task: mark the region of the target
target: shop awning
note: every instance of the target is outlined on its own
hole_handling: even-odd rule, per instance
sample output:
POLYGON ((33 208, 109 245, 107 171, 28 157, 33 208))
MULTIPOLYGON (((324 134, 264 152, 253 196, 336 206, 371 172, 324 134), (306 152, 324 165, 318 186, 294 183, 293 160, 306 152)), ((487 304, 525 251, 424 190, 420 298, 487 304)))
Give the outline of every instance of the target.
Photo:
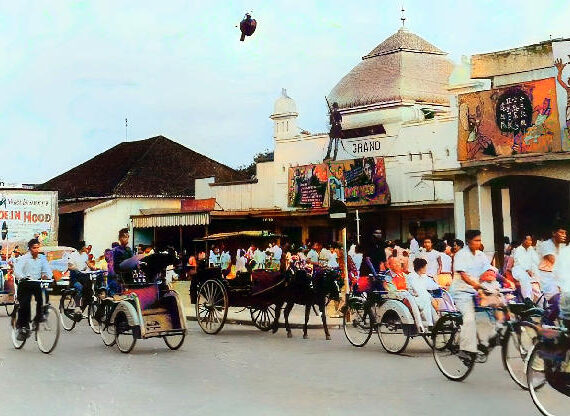
POLYGON ((197 213, 178 212, 174 213, 159 213, 147 215, 140 215, 130 216, 133 224, 133 228, 142 228, 165 227, 187 226, 208 225, 210 221, 209 213, 205 212, 197 213))

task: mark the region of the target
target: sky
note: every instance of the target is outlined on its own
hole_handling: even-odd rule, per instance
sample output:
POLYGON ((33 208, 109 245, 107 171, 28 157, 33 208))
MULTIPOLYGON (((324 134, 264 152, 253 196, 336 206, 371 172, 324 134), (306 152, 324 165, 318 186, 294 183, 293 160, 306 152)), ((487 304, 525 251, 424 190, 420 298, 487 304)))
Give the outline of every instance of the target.
MULTIPOLYGON (((299 114, 299 126, 314 133, 327 131, 327 109, 324 97, 369 51, 400 28, 402 1, 384 0, 266 1, 98 0, 94 1, 32 0, 0 0, 0 181, 20 183, 41 183, 62 173, 125 140, 133 141, 163 135, 207 156, 233 167, 250 163, 255 154, 273 148, 273 126, 269 116, 283 87, 296 102, 299 114), (255 34, 241 43, 237 26, 246 11, 251 11, 258 24, 255 34), (129 119, 125 135, 125 118, 129 119)), ((459 63, 461 56, 512 48, 558 37, 570 37, 570 2, 566 0, 544 0, 540 2, 523 0, 433 0, 405 0, 406 28, 448 53, 451 60, 459 63)))

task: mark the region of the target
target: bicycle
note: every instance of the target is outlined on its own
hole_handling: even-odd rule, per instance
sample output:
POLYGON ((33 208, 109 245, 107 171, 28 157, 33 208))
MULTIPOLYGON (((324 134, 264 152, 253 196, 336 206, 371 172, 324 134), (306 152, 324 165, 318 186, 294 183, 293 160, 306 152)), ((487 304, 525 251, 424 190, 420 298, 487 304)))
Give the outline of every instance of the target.
MULTIPOLYGON (((542 317, 543 313, 542 309, 522 303, 512 303, 502 307, 487 307, 475 306, 475 313, 485 313, 489 318, 490 323, 495 324, 495 329, 488 346, 479 343, 477 353, 460 352, 459 343, 463 318, 461 312, 445 312, 435 325, 432 338, 434 359, 438 368, 445 377, 453 381, 462 381, 468 377, 476 362, 481 363, 486 362, 490 353, 495 347, 500 346, 503 365, 514 382, 523 389, 528 389, 525 371, 525 363, 537 338, 538 326, 531 320, 535 317, 542 317), (496 329, 496 320, 495 313, 498 311, 506 313, 504 328, 496 329)), ((503 294, 510 291, 502 290, 503 294)), ((481 337, 478 329, 478 339, 481 337)))
POLYGON ((530 352, 526 367, 526 376, 530 394, 534 404, 544 416, 560 416, 568 414, 570 390, 570 336, 568 328, 570 321, 566 321, 559 327, 545 327, 539 328, 539 341, 530 352))
POLYGON ((95 334, 100 334, 100 323, 96 316, 98 308, 101 307, 101 299, 105 289, 102 287, 96 289, 96 281, 105 274, 102 270, 84 272, 84 274, 89 275, 90 284, 91 284, 92 295, 87 304, 81 307, 82 312, 81 316, 75 312, 78 305, 75 300, 78 292, 76 288, 72 287, 64 290, 61 297, 59 307, 62 326, 66 331, 72 331, 77 323, 84 319, 88 319, 89 326, 95 334), (84 315, 85 311, 88 314, 84 315))
POLYGON ((39 322, 31 321, 32 326, 30 331, 27 332, 25 340, 17 340, 18 330, 16 326, 19 308, 19 304, 16 296, 16 303, 10 319, 11 327, 11 337, 13 345, 17 349, 22 349, 25 344, 27 339, 34 333, 37 344, 40 351, 47 354, 51 353, 57 345, 60 333, 60 318, 57 309, 50 304, 47 292, 50 291, 49 286, 54 280, 36 280, 26 279, 27 282, 38 282, 41 286, 44 302, 42 310, 43 318, 39 322))

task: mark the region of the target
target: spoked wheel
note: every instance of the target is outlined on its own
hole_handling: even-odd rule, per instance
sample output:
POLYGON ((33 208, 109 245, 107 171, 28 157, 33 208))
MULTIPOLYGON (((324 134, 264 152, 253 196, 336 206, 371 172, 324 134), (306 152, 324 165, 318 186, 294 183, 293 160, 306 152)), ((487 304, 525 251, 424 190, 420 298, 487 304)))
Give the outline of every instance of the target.
POLYGON ((75 309, 77 306, 73 294, 67 293, 61 297, 59 307, 60 314, 62 327, 67 331, 73 330, 76 324, 75 315, 75 309))
POLYGON ((10 319, 11 329, 11 339, 15 349, 22 349, 26 342, 26 338, 22 341, 18 340, 17 338, 17 334, 18 332, 16 328, 17 316, 17 308, 18 310, 17 306, 15 309, 15 313, 12 314, 10 319))
POLYGON ((343 327, 345 335, 348 340, 353 346, 360 347, 364 346, 369 340, 372 334, 374 325, 374 320, 371 314, 370 308, 365 307, 363 299, 357 298, 353 298, 348 300, 343 317, 343 327))
POLYGON ((560 357, 565 356, 561 364, 550 358, 554 358, 552 352, 545 352, 543 345, 539 343, 531 351, 527 364, 527 383, 533 402, 543 415, 548 416, 560 416, 568 414, 568 395, 570 395, 570 373, 559 371, 561 366, 568 365, 568 351, 558 352, 554 354, 560 357), (554 388, 547 379, 547 375, 550 380, 558 380, 561 384, 566 385, 561 388, 566 394, 554 388))
POLYGON ((409 342, 409 336, 405 331, 400 317, 396 311, 392 310, 388 310, 383 315, 378 326, 378 336, 383 347, 388 353, 397 354, 403 352, 406 348, 409 342))
POLYGON ((134 347, 136 343, 136 338, 134 333, 133 328, 129 323, 127 315, 125 312, 121 311, 116 316, 114 321, 114 325, 116 333, 115 337, 116 343, 120 351, 124 353, 129 353, 134 347))
POLYGON ((434 328, 432 339, 432 349, 434 358, 437 366, 444 376, 453 381, 462 381, 468 376, 474 367, 475 359, 475 354, 469 353, 464 355, 459 353, 459 340, 461 328, 457 319, 449 316, 444 316, 439 319, 434 328))
POLYGON ((100 334, 104 344, 107 346, 113 346, 115 343, 116 333, 114 324, 110 318, 113 308, 113 303, 106 301, 104 301, 101 306, 103 307, 102 320, 100 327, 100 334))
POLYGON ((255 327, 263 331, 267 331, 272 328, 273 323, 275 318, 276 305, 269 305, 269 306, 258 308, 254 307, 250 308, 250 313, 252 321, 255 327))
POLYGON ((44 353, 49 354, 54 350, 58 342, 60 331, 60 317, 58 311, 53 306, 49 305, 45 309, 44 315, 45 321, 39 323, 36 333, 36 337, 39 349, 44 353))
POLYGON ((222 283, 216 280, 211 279, 206 281, 200 288, 196 304, 196 317, 202 330, 208 334, 217 334, 223 328, 227 315, 229 303, 226 290, 222 283))
POLYGON ((528 386, 526 378, 526 363, 533 346, 536 342, 538 334, 533 326, 522 321, 519 330, 513 331, 509 328, 505 334, 501 353, 503 363, 513 381, 521 388, 527 390, 528 386))
MULTIPOLYGON (((102 306, 98 301, 97 303, 93 303, 89 304, 88 309, 88 321, 89 325, 95 334, 100 334, 101 330, 101 325, 100 321, 96 318, 97 308, 102 307, 102 306)), ((98 318, 101 319, 101 317, 98 318)))
POLYGON ((176 350, 180 348, 183 344, 185 339, 185 332, 181 334, 169 335, 164 336, 163 338, 167 346, 172 350, 176 350))
POLYGON ((8 316, 12 316, 12 314, 14 310, 15 306, 14 304, 5 304, 5 306, 6 312, 8 316))

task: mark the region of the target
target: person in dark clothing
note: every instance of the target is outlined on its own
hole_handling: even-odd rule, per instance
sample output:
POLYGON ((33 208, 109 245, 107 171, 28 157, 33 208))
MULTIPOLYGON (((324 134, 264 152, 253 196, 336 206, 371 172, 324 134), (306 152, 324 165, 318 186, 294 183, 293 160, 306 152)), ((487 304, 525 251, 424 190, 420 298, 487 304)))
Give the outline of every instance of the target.
POLYGON ((334 144, 334 152, 332 160, 336 160, 338 151, 338 147, 339 141, 342 137, 342 116, 338 108, 338 103, 334 102, 331 109, 329 119, 331 127, 329 134, 329 143, 327 153, 325 160, 329 160, 331 156, 331 152, 334 144))
POLYGON ((378 229, 373 232, 373 241, 368 254, 371 263, 374 268, 375 274, 377 274, 381 271, 386 269, 386 254, 385 250, 387 246, 386 241, 385 241, 381 230, 378 229))
POLYGON ((108 285, 110 294, 112 294, 120 292, 120 286, 117 280, 118 276, 119 277, 125 274, 120 268, 120 263, 128 259, 132 257, 133 255, 132 249, 128 246, 129 240, 129 230, 126 228, 119 230, 119 245, 113 248, 112 254, 113 256, 113 277, 108 277, 108 285))

